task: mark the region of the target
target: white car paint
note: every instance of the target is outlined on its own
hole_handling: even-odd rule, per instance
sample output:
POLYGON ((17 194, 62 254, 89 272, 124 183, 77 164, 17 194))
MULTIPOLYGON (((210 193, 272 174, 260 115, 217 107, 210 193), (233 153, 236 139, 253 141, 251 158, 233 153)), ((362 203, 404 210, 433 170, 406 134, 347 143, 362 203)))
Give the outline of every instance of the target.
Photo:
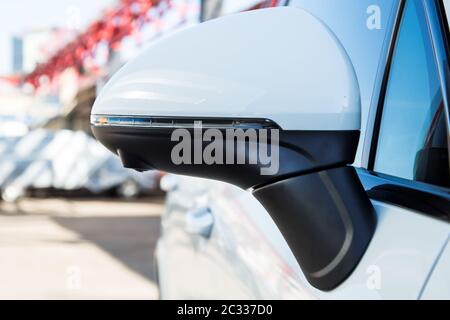
MULTIPOLYGON (((168 213, 165 217, 164 226, 170 228, 170 233, 165 233, 160 242, 158 252, 159 269, 171 276, 161 277, 161 294, 163 299, 238 299, 382 299, 415 299, 419 298, 429 275, 433 269, 436 259, 450 234, 449 224, 397 206, 373 201, 377 214, 377 230, 361 262, 349 278, 342 284, 330 292, 325 292, 315 289, 306 281, 296 260, 280 232, 260 203, 249 193, 229 184, 193 178, 186 178, 178 185, 182 189, 170 194, 168 213), (179 226, 185 224, 185 210, 172 210, 170 204, 189 203, 177 198, 182 194, 189 195, 190 203, 189 208, 197 207, 194 199, 208 197, 208 205, 212 210, 216 219, 211 239, 187 236, 179 226)), ((448 272, 444 266, 449 266, 448 261, 442 261, 442 277, 448 278, 448 272)), ((441 289, 440 297, 449 295, 444 295, 441 289)))
POLYGON ((449 236, 436 262, 429 279, 428 284, 421 295, 421 299, 438 300, 444 299, 448 301, 450 293, 450 236, 449 236))
POLYGON ((188 117, 254 118, 270 119, 286 130, 359 130, 361 125, 361 109, 358 82, 352 65, 345 51, 332 32, 317 19, 305 11, 297 8, 275 8, 242 13, 210 21, 188 30, 181 31, 152 45, 139 56, 128 63, 116 74, 102 90, 93 107, 92 115, 156 116, 173 117, 181 116, 188 117), (206 54, 198 55, 198 50, 192 48, 200 43, 209 43, 204 48, 206 54), (278 54, 295 50, 296 54, 284 54, 283 58, 273 63, 266 63, 274 60, 278 54), (224 51, 228 52, 226 64, 216 60, 223 55, 224 51), (240 32, 231 34, 229 30, 236 30, 240 32), (223 34, 217 39, 216 34, 223 34))

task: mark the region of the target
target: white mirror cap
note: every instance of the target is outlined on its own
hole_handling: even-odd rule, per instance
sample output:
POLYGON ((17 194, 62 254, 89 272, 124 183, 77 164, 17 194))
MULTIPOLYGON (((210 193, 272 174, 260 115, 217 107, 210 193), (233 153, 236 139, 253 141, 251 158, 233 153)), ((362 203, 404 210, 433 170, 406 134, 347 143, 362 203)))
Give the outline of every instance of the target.
POLYGON ((361 118, 360 96, 358 82, 351 62, 343 47, 334 35, 320 20, 298 8, 281 7, 246 12, 210 21, 176 33, 156 42, 123 67, 104 87, 93 106, 92 115, 175 117, 259 118, 273 120, 284 130, 359 130, 361 118))

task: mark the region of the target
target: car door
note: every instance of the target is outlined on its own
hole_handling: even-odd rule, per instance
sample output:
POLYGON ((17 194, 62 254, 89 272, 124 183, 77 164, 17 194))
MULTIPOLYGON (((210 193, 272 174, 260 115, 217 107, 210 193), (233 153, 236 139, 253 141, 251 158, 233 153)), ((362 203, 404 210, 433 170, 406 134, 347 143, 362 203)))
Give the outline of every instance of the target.
POLYGON ((265 212, 250 195, 245 195, 229 185, 218 185, 212 189, 211 201, 224 222, 222 227, 234 235, 227 243, 232 243, 233 261, 238 276, 244 274, 254 290, 255 296, 267 298, 399 298, 420 299, 428 280, 449 236, 449 186, 450 182, 448 152, 448 113, 444 101, 445 94, 440 80, 435 49, 443 39, 429 34, 430 24, 439 17, 431 15, 431 3, 413 0, 400 3, 398 18, 388 54, 389 59, 386 67, 381 70, 383 82, 378 93, 374 94, 374 109, 375 125, 367 128, 367 138, 373 145, 361 151, 362 160, 368 152, 370 160, 365 168, 359 169, 360 178, 372 200, 378 216, 377 231, 364 257, 354 272, 341 286, 330 292, 321 292, 311 287, 305 280, 286 244, 265 212), (223 197, 222 194, 234 194, 234 197, 223 197))
POLYGON ((196 211, 205 207, 207 192, 210 181, 203 179, 171 175, 165 175, 161 182, 161 186, 167 192, 165 211, 161 219, 161 236, 158 242, 156 252, 160 297, 164 299, 192 299, 197 297, 197 289, 201 292, 208 292, 205 288, 209 283, 203 278, 204 268, 198 260, 201 255, 202 242, 207 236, 202 234, 202 230, 212 225, 212 221, 204 223, 205 216, 194 215, 196 211))
MULTIPOLYGON (((436 228, 429 229, 422 227, 416 231, 417 236, 430 246, 428 249, 436 255, 431 265, 423 263, 423 284, 417 292, 417 298, 425 298, 424 291, 433 292, 433 274, 443 268, 436 268, 437 261, 442 260, 445 266, 445 249, 450 233, 450 222, 449 123, 448 88, 446 84, 449 70, 448 59, 448 25, 443 1, 427 1, 409 0, 404 3, 403 18, 399 26, 395 44, 391 51, 391 60, 377 105, 372 114, 372 130, 368 136, 365 153, 367 157, 366 170, 360 170, 360 176, 370 197, 381 202, 385 208, 403 208, 409 213, 408 217, 419 215, 435 221, 436 228), (430 241, 432 233, 443 232, 434 241, 430 241)), ((450 298, 450 292, 438 291, 441 298, 450 298)), ((438 277, 442 278, 445 273, 441 271, 438 277)))
POLYGON ((321 18, 336 33, 351 57, 360 83, 363 108, 363 123, 367 122, 355 164, 359 168, 359 176, 373 202, 378 219, 376 232, 362 260, 346 281, 330 292, 319 291, 308 284, 286 242, 266 211, 251 194, 224 183, 210 182, 208 189, 208 206, 214 222, 211 233, 197 250, 197 258, 192 268, 199 268, 204 273, 188 280, 193 284, 190 297, 202 297, 198 283, 216 298, 244 297, 255 298, 407 298, 412 299, 421 298, 435 264, 448 240, 450 228, 445 216, 449 201, 449 193, 445 178, 448 173, 448 157, 445 167, 445 156, 448 152, 448 143, 446 94, 440 79, 435 50, 437 38, 429 33, 431 23, 436 17, 431 16, 430 5, 419 0, 397 1, 362 1, 357 4, 353 1, 315 1, 291 1, 292 5, 302 6, 321 18), (377 5, 382 17, 380 29, 368 29, 366 23, 372 12, 377 12, 377 5), (354 28, 357 23, 363 23, 361 29, 354 28))

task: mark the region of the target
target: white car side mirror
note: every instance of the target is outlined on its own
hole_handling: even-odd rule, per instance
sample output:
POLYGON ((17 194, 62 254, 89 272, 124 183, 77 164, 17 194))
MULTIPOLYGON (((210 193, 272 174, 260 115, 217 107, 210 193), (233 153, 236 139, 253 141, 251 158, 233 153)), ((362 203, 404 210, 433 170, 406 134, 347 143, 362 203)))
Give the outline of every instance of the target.
POLYGON ((293 8, 274 8, 243 13, 207 22, 158 41, 121 69, 102 90, 93 107, 91 117, 92 129, 98 140, 119 156, 126 167, 142 170, 154 168, 170 172, 226 181, 252 191, 269 212, 289 244, 309 282, 319 289, 330 290, 345 280, 362 257, 375 229, 375 220, 371 204, 351 164, 354 160, 359 137, 361 110, 358 84, 353 67, 344 49, 330 30, 317 19, 304 11, 293 8))

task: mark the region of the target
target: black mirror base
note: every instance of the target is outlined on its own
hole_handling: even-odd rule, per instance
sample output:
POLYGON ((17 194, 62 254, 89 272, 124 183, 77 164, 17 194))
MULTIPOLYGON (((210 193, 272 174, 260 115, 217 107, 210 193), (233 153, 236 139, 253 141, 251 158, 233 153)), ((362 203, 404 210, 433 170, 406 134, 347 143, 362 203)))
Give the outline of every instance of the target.
POLYGON ((254 191, 254 195, 268 211, 282 233, 300 265, 307 279, 314 287, 326 291, 332 290, 344 281, 351 273, 358 264, 367 248, 375 230, 376 220, 374 209, 353 167, 347 166, 290 178, 261 188, 254 191))

